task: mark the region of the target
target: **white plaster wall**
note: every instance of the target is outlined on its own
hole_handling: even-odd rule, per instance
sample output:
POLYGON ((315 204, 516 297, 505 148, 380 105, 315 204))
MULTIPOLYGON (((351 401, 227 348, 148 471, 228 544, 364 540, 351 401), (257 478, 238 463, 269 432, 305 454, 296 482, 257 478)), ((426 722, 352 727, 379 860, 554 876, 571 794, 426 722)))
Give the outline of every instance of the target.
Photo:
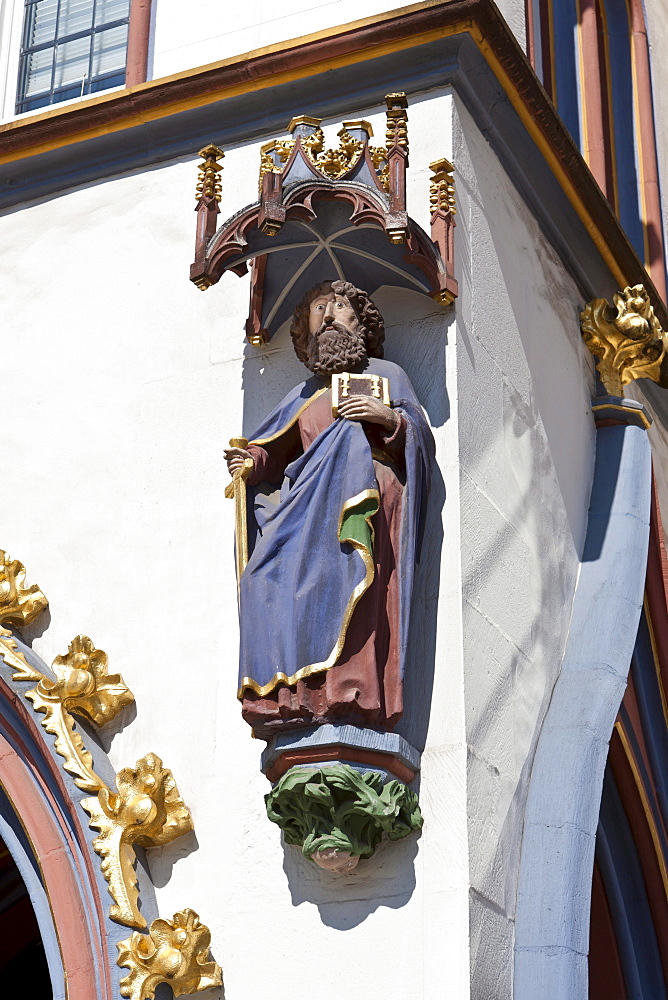
MULTIPOLYGON (((309 0, 285 0, 279 5, 262 0, 250 0, 243 4, 232 4, 214 0, 190 0, 186 5, 180 0, 153 0, 152 29, 149 57, 149 75, 151 79, 187 70, 222 59, 236 56, 255 49, 398 9, 404 5, 388 0, 327 0, 322 4, 309 0)), ((23 0, 0 0, 0 120, 7 121, 17 117, 14 112, 24 6, 23 0)), ((522 48, 526 49, 524 0, 499 0, 498 6, 522 48)))
POLYGON ((515 902, 525 797, 534 749, 564 651, 585 531, 593 464, 594 430, 590 407, 591 361, 580 340, 578 314, 583 304, 577 290, 466 110, 459 103, 453 142, 459 213, 456 234, 460 295, 457 304, 457 383, 460 475, 463 644, 468 765, 467 786, 470 871, 471 995, 474 1000, 511 998, 515 902))
MULTIPOLYGON (((233 505, 223 497, 228 477, 221 455, 229 437, 253 425, 304 373, 291 352, 284 329, 262 353, 243 346, 249 280, 229 275, 203 295, 187 279, 194 245, 196 158, 94 184, 0 217, 0 243, 6 247, 0 283, 3 310, 3 489, 0 495, 0 545, 27 565, 29 582, 38 582, 50 600, 50 619, 34 637, 34 647, 49 663, 81 631, 109 654, 111 669, 121 673, 136 696, 136 710, 104 742, 117 769, 154 750, 172 770, 194 818, 195 833, 149 857, 162 916, 192 906, 211 929, 214 955, 224 968, 226 1000, 244 1000, 251 993, 295 1000, 332 1000, 346 994, 402 1000, 468 999, 468 874, 459 546, 459 494, 455 364, 452 313, 421 297, 381 290, 377 301, 389 317, 388 357, 405 365, 435 429, 440 469, 434 492, 410 682, 415 703, 432 702, 420 785, 426 827, 421 838, 379 849, 375 858, 341 881, 306 864, 266 818, 262 796, 270 788, 258 769, 262 742, 252 740, 236 703, 237 645, 236 594, 232 553, 233 505), (425 651, 437 665, 433 682, 423 675, 425 651)), ((428 217, 428 162, 451 153, 451 97, 441 93, 412 104, 409 208, 425 224, 428 217)), ((223 218, 255 199, 260 142, 250 147, 225 150, 223 218)), ((351 117, 366 116, 383 132, 381 109, 350 108, 351 117)))
MULTIPOLYGON (((157 3, 155 31, 154 73, 157 77, 211 62, 285 40, 408 6, 391 0, 330 0, 321 4, 310 0, 285 0, 279 5, 262 0, 252 0, 242 5, 223 4, 218 0, 200 0, 185 7, 179 0, 153 0, 157 3)), ((524 0, 499 0, 498 6, 521 45, 525 49, 524 0)))

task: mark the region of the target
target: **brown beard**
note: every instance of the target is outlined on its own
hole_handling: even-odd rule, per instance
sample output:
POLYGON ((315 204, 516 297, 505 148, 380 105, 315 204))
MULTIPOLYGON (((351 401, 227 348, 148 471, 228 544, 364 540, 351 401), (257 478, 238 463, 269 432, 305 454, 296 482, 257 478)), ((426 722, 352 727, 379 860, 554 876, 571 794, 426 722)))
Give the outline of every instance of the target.
POLYGON ((364 331, 361 327, 355 330, 351 330, 339 323, 333 322, 326 326, 322 326, 318 333, 310 338, 307 350, 307 367, 316 374, 327 375, 350 370, 367 358, 364 331))

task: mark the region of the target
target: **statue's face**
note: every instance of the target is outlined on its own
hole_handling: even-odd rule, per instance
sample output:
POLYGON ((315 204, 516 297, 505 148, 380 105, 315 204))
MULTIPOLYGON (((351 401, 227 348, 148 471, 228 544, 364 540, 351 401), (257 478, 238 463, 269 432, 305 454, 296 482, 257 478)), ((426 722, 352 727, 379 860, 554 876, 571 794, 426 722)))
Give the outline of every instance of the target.
POLYGON ((311 303, 309 309, 309 331, 314 336, 331 325, 339 324, 349 330, 356 330, 359 324, 355 311, 346 297, 331 291, 315 298, 311 303))
POLYGON ((349 299, 345 296, 330 290, 319 295, 310 302, 308 316, 309 339, 306 366, 314 373, 325 376, 340 372, 352 370, 366 359, 365 331, 349 299))

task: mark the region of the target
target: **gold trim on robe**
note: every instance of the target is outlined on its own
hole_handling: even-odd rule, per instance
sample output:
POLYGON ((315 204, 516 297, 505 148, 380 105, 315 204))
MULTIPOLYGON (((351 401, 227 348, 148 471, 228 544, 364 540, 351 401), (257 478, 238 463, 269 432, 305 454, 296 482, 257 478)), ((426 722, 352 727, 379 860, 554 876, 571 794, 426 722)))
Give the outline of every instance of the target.
MULTIPOLYGON (((278 671, 267 684, 260 686, 251 678, 243 677, 237 696, 239 700, 243 700, 245 690, 251 689, 260 697, 264 697, 281 683, 291 686, 299 681, 316 673, 323 672, 335 666, 343 651, 347 632, 353 613, 360 599, 373 582, 375 571, 372 551, 361 542, 350 538, 340 538, 340 541, 349 543, 359 552, 365 567, 365 577, 353 590, 344 613, 341 631, 334 647, 326 660, 303 667, 290 676, 278 671)), ((367 499, 375 499, 380 506, 380 494, 378 489, 367 489, 344 503, 339 517, 338 532, 340 534, 346 513, 367 499)), ((375 535, 371 519, 378 509, 365 517, 371 533, 372 543, 375 535)))

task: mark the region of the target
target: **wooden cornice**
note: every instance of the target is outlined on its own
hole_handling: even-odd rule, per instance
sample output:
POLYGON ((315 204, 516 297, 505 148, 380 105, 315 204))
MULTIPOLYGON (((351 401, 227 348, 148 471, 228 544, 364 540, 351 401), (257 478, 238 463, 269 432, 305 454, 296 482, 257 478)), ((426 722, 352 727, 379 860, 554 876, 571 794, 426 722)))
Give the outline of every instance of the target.
POLYGON ((459 35, 470 36, 506 94, 512 106, 568 198, 618 285, 643 283, 648 290, 662 326, 668 329, 668 314, 662 300, 516 40, 491 0, 426 0, 421 3, 281 43, 167 77, 8 123, 0 128, 0 165, 150 123, 232 98, 278 86, 459 35))

